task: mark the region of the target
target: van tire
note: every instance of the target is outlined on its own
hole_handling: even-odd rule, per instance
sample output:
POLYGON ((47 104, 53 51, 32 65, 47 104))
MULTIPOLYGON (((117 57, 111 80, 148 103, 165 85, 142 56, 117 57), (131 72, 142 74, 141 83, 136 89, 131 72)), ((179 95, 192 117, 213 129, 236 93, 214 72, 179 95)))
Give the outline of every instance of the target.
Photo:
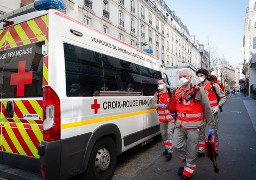
POLYGON ((96 180, 110 180, 114 174, 117 160, 117 148, 116 144, 112 138, 108 136, 100 139, 96 142, 92 150, 89 160, 87 170, 86 170, 82 179, 85 180, 91 179, 96 180))

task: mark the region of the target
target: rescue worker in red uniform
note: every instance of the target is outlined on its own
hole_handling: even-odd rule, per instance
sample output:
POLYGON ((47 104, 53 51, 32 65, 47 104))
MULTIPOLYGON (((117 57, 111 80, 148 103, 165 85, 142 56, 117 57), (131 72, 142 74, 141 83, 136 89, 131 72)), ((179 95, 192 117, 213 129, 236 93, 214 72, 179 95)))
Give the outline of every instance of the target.
MULTIPOLYGON (((218 115, 219 108, 221 108, 226 101, 226 97, 224 93, 221 88, 213 77, 209 75, 207 70, 202 68, 203 69, 199 69, 196 73, 199 79, 199 86, 203 88, 205 91, 208 97, 213 114, 214 118, 214 121, 216 125, 215 134, 215 141, 216 139, 215 145, 216 155, 218 155, 219 149, 218 127, 219 120, 218 115)), ((199 142, 198 157, 204 157, 205 155, 205 132, 204 127, 200 133, 199 138, 199 142)))
POLYGON ((188 69, 181 69, 179 72, 179 84, 180 88, 177 89, 169 107, 172 112, 176 112, 176 127, 174 131, 173 139, 174 153, 177 153, 181 165, 178 171, 178 175, 181 176, 181 180, 187 180, 191 179, 192 175, 196 168, 195 162, 197 158, 198 145, 199 133, 201 129, 204 124, 204 119, 206 118, 209 127, 208 134, 213 134, 215 125, 214 123, 210 105, 206 94, 202 88, 196 87, 191 84, 192 76, 192 72, 188 69))
POLYGON ((158 92, 155 93, 153 98, 152 100, 152 104, 154 108, 157 108, 158 116, 160 123, 160 131, 162 136, 163 142, 165 149, 163 153, 163 155, 165 155, 167 161, 169 161, 172 159, 173 145, 172 147, 173 141, 172 143, 174 128, 175 130, 175 119, 172 115, 169 109, 168 109, 172 94, 174 93, 174 90, 172 89, 167 90, 166 84, 164 80, 159 78, 158 83, 158 92))

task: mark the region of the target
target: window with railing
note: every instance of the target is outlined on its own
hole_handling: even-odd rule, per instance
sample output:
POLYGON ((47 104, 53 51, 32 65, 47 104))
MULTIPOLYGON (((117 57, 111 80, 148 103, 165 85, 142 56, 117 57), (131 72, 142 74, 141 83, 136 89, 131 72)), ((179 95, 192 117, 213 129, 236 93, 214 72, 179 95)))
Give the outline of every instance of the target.
POLYGON ((89 8, 92 9, 92 1, 90 0, 84 0, 84 5, 89 8))
POLYGON ((159 21, 160 20, 156 19, 156 29, 159 30, 159 21))
POLYGON ((149 15, 148 13, 149 17, 149 22, 152 26, 152 15, 149 11, 149 15))
POLYGON ((124 27, 124 21, 122 20, 120 20, 119 25, 124 27))
POLYGON ((109 20, 109 16, 110 14, 108 10, 108 1, 104 0, 103 1, 103 17, 108 18, 109 20))
POLYGON ((144 39, 145 35, 145 26, 143 24, 141 27, 141 37, 143 37, 144 39))
POLYGON ((134 13, 135 13, 135 5, 134 0, 131 0, 131 12, 134 13))
POLYGON ((88 24, 86 25, 91 25, 91 19, 89 17, 85 16, 84 17, 84 23, 88 24))
POLYGON ((122 41, 124 41, 124 38, 123 34, 119 34, 119 39, 122 41))
POLYGON ((155 36, 156 44, 158 47, 159 45, 159 35, 157 35, 155 36))
POLYGON ((108 11, 108 1, 104 0, 103 1, 103 9, 107 11, 108 11))
POLYGON ((119 12, 119 25, 124 27, 123 13, 121 12, 119 12))
POLYGON ((134 33, 135 33, 135 24, 134 20, 131 20, 131 32, 134 33))
POLYGON ((145 19, 145 10, 143 6, 141 6, 141 18, 144 19, 145 19))
POLYGON ((148 33, 149 37, 149 42, 153 43, 152 42, 152 30, 149 29, 148 33))
POLYGON ((109 12, 107 10, 103 10, 103 17, 110 19, 109 18, 109 12))
POLYGON ((119 4, 124 5, 124 0, 119 0, 119 2, 118 0, 119 4))
POLYGON ((132 38, 130 44, 134 46, 134 40, 132 38))
POLYGON ((104 33, 108 33, 108 27, 107 26, 103 26, 103 31, 104 33))

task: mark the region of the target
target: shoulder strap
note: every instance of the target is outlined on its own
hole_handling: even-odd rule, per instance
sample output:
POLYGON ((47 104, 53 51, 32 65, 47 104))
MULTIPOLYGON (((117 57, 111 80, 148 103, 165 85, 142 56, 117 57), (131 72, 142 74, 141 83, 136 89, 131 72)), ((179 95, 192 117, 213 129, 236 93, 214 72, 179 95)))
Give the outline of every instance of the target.
POLYGON ((217 102, 221 101, 220 100, 220 99, 217 93, 214 83, 211 82, 211 85, 212 89, 216 95, 217 97, 217 102))
POLYGON ((157 105, 159 102, 159 93, 157 92, 156 91, 157 95, 157 105))
POLYGON ((170 88, 167 88, 168 93, 170 100, 172 98, 172 94, 170 88))

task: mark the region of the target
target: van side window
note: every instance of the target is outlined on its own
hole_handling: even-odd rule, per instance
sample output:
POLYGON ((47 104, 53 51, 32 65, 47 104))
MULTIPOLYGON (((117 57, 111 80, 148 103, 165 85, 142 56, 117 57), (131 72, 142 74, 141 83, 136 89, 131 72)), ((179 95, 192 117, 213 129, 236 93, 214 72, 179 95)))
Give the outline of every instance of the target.
POLYGON ((85 97, 86 96, 92 96, 95 91, 99 91, 102 87, 104 79, 103 78, 103 74, 102 63, 101 59, 99 55, 94 53, 91 51, 67 44, 64 44, 65 59, 66 81, 66 92, 67 96, 79 96, 78 94, 74 93, 73 94, 72 87, 74 90, 74 84, 80 85, 79 86, 79 91, 83 93, 85 97))
POLYGON ((157 88, 157 83, 158 79, 162 78, 161 77, 161 73, 157 71, 144 67, 141 67, 141 74, 143 90, 143 95, 146 96, 150 96, 154 94, 157 91, 156 86, 157 88))
POLYGON ((127 95, 125 96, 133 95, 129 92, 134 92, 139 95, 147 95, 152 96, 157 90, 157 81, 161 76, 160 72, 126 61, 110 56, 103 54, 79 47, 65 43, 64 44, 65 65, 66 73, 66 95, 69 97, 85 96, 89 97, 92 96, 99 95, 99 92, 105 91, 112 92, 108 95, 114 94, 117 92, 122 95, 127 95))

